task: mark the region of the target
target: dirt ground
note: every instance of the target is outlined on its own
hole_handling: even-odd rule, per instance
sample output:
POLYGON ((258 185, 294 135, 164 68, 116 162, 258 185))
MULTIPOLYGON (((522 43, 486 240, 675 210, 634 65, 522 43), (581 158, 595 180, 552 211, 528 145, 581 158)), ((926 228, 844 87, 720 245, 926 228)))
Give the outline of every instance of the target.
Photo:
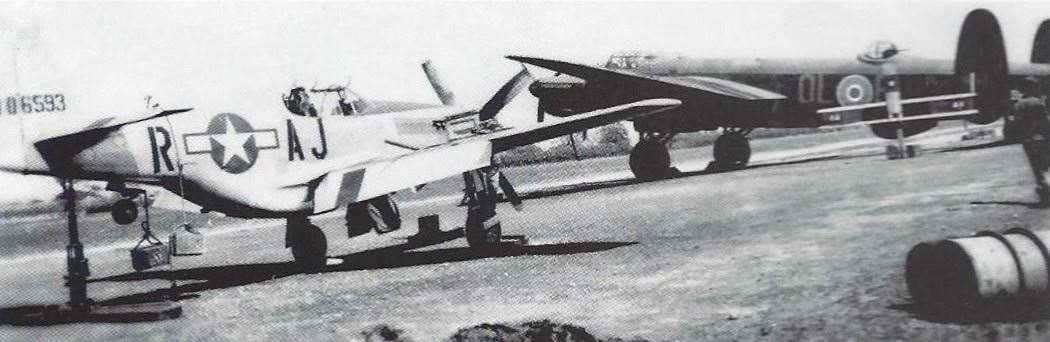
MULTIPOLYGON (((504 233, 528 235, 531 245, 484 255, 466 248, 462 238, 409 252, 394 248, 367 251, 396 243, 414 232, 414 226, 392 234, 345 240, 340 217, 316 220, 328 233, 331 255, 343 262, 307 275, 288 268, 289 254, 283 247, 283 226, 228 230, 210 235, 206 256, 176 259, 184 314, 176 320, 147 323, 84 323, 43 326, 17 326, 0 316, 0 338, 7 340, 357 340, 361 331, 380 324, 395 326, 416 341, 443 341, 461 328, 486 323, 550 319, 584 327, 595 336, 677 341, 710 340, 1050 340, 1048 318, 1015 321, 990 317, 975 321, 953 321, 924 316, 910 302, 903 278, 905 254, 918 242, 1012 227, 1046 228, 1050 210, 1034 208, 1033 183, 1019 145, 931 151, 916 159, 890 161, 871 151, 761 165, 747 170, 714 174, 687 172, 674 179, 643 183, 610 180, 567 187, 557 194, 528 200, 524 213, 501 207, 504 233)), ((62 303, 66 294, 61 282, 65 262, 60 256, 0 260, 0 312, 8 313, 23 306, 62 303)), ((156 298, 155 289, 167 286, 165 271, 131 273, 125 249, 90 253, 92 271, 91 296, 106 303, 148 301, 156 298)), ((403 207, 405 217, 436 213, 449 228, 462 221, 462 209, 438 202, 403 207)), ((566 162, 563 168, 588 167, 566 162)))

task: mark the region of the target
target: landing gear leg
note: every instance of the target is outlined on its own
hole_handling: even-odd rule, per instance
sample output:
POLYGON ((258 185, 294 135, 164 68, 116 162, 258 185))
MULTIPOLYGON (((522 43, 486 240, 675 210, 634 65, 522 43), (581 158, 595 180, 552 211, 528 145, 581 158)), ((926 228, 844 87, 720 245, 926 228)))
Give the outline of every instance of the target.
POLYGON ((745 128, 726 128, 721 136, 715 141, 713 150, 714 160, 709 167, 716 171, 740 169, 747 166, 751 155, 751 151, 747 135, 753 129, 745 128))
POLYGON ((672 170, 670 166, 670 156, 666 144, 674 135, 672 134, 663 134, 655 132, 641 132, 641 140, 634 146, 629 157, 629 165, 632 172, 636 178, 646 181, 667 178, 672 174, 672 170))
POLYGON ((307 270, 320 268, 326 264, 327 242, 324 232, 318 227, 310 222, 308 217, 304 216, 297 216, 287 218, 286 233, 286 246, 291 248, 291 252, 296 264, 302 268, 307 270))
POLYGON ((151 321, 181 317, 182 307, 170 302, 157 302, 133 304, 98 306, 87 294, 87 285, 90 274, 88 260, 84 254, 84 249, 80 240, 76 206, 76 196, 71 179, 61 179, 67 217, 69 243, 67 247, 67 273, 64 284, 69 290, 69 300, 65 305, 42 307, 39 311, 35 310, 22 313, 15 313, 4 319, 27 324, 48 324, 86 321, 107 322, 151 321))
POLYGON ((495 169, 483 169, 463 173, 468 210, 464 233, 469 245, 473 248, 481 250, 490 250, 500 243, 502 236, 501 225, 495 210, 497 199, 496 189, 492 177, 496 176, 495 169))
POLYGON ((67 214, 69 243, 67 247, 67 273, 65 286, 69 288, 70 300, 68 304, 73 310, 86 314, 93 302, 87 295, 87 279, 90 274, 88 260, 84 255, 83 246, 80 241, 76 207, 76 196, 73 186, 73 180, 65 178, 62 182, 65 201, 65 207, 67 214))

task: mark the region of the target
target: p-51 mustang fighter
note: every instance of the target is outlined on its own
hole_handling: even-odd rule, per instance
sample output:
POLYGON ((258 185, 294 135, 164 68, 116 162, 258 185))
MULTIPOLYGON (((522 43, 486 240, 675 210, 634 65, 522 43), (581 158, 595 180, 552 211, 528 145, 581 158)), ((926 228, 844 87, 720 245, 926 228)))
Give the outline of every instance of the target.
MULTIPOLYGON (((295 88, 284 99, 285 109, 275 101, 271 112, 246 113, 150 107, 142 112, 102 117, 88 121, 76 119, 106 113, 82 113, 76 98, 67 98, 58 90, 31 96, 23 89, 8 96, 0 124, 4 139, 0 156, 0 169, 27 174, 106 181, 109 189, 129 197, 114 206, 113 217, 121 224, 135 220, 138 210, 130 200, 142 192, 126 185, 135 183, 161 186, 203 208, 236 217, 287 219, 286 243, 298 264, 314 268, 325 263, 327 241, 323 232, 310 222, 310 216, 348 207, 347 224, 351 237, 374 230, 383 232, 399 228, 401 219, 390 193, 457 175, 463 175, 469 207, 464 232, 471 247, 485 248, 499 242, 501 232, 495 210, 496 188, 500 186, 512 201, 518 201, 510 184, 495 168, 492 157, 499 152, 581 130, 672 109, 681 103, 677 100, 659 99, 640 101, 584 114, 563 122, 525 127, 509 127, 498 124, 495 117, 510 100, 533 80, 524 69, 504 84, 480 110, 457 106, 453 95, 444 87, 427 63, 423 67, 443 104, 439 105, 367 100, 342 87, 319 89, 295 88), (310 100, 310 94, 336 93, 337 103, 327 109, 310 100)), ((86 272, 86 260, 77 239, 72 239, 69 253, 71 273, 86 272)), ((75 237, 75 214, 71 214, 71 237, 75 237)))
MULTIPOLYGON (((602 68, 542 58, 511 56, 507 58, 555 71, 560 75, 539 80, 530 86, 530 91, 539 98, 538 119, 542 121, 544 114, 566 117, 600 108, 652 98, 672 98, 684 102, 678 108, 655 115, 634 119, 634 127, 642 136, 629 158, 630 169, 639 179, 655 179, 670 175, 670 159, 665 145, 676 133, 724 129, 723 134, 715 141, 713 166, 723 169, 743 168, 749 161, 751 150, 746 136, 754 128, 818 127, 827 125, 868 124, 875 135, 889 139, 911 136, 933 128, 939 120, 964 119, 981 124, 990 123, 1009 112, 1011 79, 1034 75, 1044 78, 1050 74, 1050 65, 1008 63, 999 23, 990 11, 979 9, 970 12, 962 24, 955 61, 918 58, 900 54, 902 50, 887 42, 878 42, 856 59, 713 59, 665 58, 655 54, 637 53, 614 54, 602 68), (900 100, 899 95, 912 97, 900 100)), ((1032 53, 1032 63, 1050 63, 1050 25, 1044 23, 1038 30, 1032 53)))

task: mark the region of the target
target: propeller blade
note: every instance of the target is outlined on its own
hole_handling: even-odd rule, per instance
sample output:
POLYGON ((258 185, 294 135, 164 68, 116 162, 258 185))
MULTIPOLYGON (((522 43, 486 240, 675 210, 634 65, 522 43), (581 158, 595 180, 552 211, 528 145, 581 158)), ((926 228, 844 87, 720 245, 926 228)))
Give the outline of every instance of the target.
POLYGON ((494 118, 513 98, 534 81, 530 73, 524 67, 522 70, 504 84, 481 109, 479 112, 479 119, 485 121, 494 118))
POLYGON ((431 85, 442 104, 446 106, 452 106, 456 105, 456 101, 455 94, 446 87, 444 83, 433 66, 430 60, 426 60, 422 65, 423 70, 431 85))

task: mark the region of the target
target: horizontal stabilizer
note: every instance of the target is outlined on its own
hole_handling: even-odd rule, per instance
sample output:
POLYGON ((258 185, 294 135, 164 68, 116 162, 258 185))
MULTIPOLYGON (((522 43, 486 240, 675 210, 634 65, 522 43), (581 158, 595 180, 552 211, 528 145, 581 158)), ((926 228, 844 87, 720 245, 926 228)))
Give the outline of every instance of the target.
POLYGON ((150 112, 134 115, 126 116, 114 116, 97 119, 86 125, 82 123, 76 123, 72 125, 61 126, 61 122, 54 122, 49 126, 53 128, 45 133, 38 130, 34 133, 43 133, 43 135, 37 135, 35 138, 40 141, 89 132, 104 130, 111 130, 126 125, 151 119, 191 111, 193 108, 182 108, 180 109, 175 109, 150 112))
POLYGON ((855 122, 844 125, 830 125, 837 127, 848 127, 866 125, 884 124, 926 120, 947 120, 962 119, 974 116, 979 114, 979 111, 975 109, 970 109, 967 110, 937 113, 932 113, 895 118, 890 118, 855 122))
MULTIPOLYGON (((972 93, 961 93, 959 94, 952 94, 918 98, 902 99, 901 104, 903 105, 928 102, 934 102, 958 100, 962 100, 976 98, 978 94, 972 93)), ((883 107, 887 106, 886 102, 874 102, 864 104, 836 107, 828 108, 817 110, 817 114, 825 114, 843 112, 862 110, 883 107)))

